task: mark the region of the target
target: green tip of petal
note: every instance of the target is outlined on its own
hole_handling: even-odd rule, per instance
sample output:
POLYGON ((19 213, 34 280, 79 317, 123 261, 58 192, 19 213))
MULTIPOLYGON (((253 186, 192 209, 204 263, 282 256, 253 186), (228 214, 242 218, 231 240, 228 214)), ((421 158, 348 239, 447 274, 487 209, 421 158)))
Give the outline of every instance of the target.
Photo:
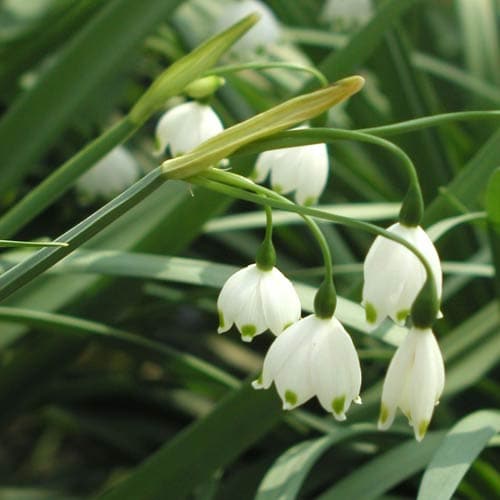
POLYGON ((381 406, 379 417, 379 425, 383 425, 382 426, 387 422, 389 415, 389 411, 387 407, 383 404, 381 406))
POLYGON ((419 423, 416 436, 417 441, 421 441, 424 437, 427 431, 430 422, 426 420, 424 420, 419 423))
POLYGON ((317 199, 316 197, 309 197, 304 200, 303 206, 308 207, 313 205, 316 203, 317 199))
POLYGON ((283 189, 282 186, 278 185, 273 185, 272 187, 275 192, 278 193, 282 193, 283 189))
POLYGON ((243 340, 247 341, 251 341, 255 335, 257 330, 255 325, 245 325, 241 327, 241 333, 243 340))
POLYGON ((344 396, 346 395, 335 398, 332 403, 332 409, 335 414, 339 415, 343 414, 344 410, 345 403, 346 397, 344 396))
POLYGON ((225 327, 225 321, 223 313, 221 310, 218 310, 219 323, 219 327, 220 329, 225 327))
POLYGON ((256 180, 258 176, 257 174, 257 170, 255 168, 248 176, 249 179, 253 181, 255 181, 256 180))
POLYGON ((404 322, 409 315, 410 314, 410 310, 408 309, 404 309, 399 311, 396 313, 396 319, 401 322, 404 322))
POLYGON ((374 324, 377 320, 377 312, 374 306, 370 303, 366 303, 365 306, 365 313, 366 321, 371 324, 374 324))
POLYGON ((285 393, 285 401, 288 405, 292 406, 296 405, 298 398, 296 393, 290 390, 286 390, 285 393))
POLYGON ((282 331, 286 330, 288 328, 293 325, 293 322, 290 322, 286 323, 283 327, 282 331))

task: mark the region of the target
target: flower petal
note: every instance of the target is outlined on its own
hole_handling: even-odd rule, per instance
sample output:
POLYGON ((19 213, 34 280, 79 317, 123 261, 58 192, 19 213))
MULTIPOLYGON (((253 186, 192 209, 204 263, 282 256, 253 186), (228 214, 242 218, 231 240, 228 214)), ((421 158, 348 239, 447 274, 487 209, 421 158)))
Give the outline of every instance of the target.
POLYGON ((235 321, 240 312, 247 302, 253 290, 257 288, 260 278, 260 272, 254 263, 234 273, 225 283, 219 295, 217 302, 217 306, 221 319, 221 323, 218 329, 218 333, 222 333, 228 331, 235 321))
POLYGON ((312 144, 314 145, 303 146, 301 154, 302 158, 301 164, 298 173, 298 179, 295 197, 297 203, 304 205, 311 205, 319 198, 325 187, 327 182, 329 170, 329 161, 327 148, 325 144, 312 144))
POLYGON ((414 334, 411 330, 396 351, 391 361, 384 381, 381 402, 381 411, 378 424, 379 429, 384 430, 388 429, 391 425, 394 419, 397 407, 400 403, 404 390, 409 378, 414 363, 416 338, 414 334))
POLYGON ((433 333, 429 330, 422 330, 414 329, 416 337, 415 350, 415 358, 414 367, 412 375, 411 388, 412 393, 411 402, 411 419, 417 441, 421 441, 425 434, 434 410, 436 399, 438 376, 436 372, 435 355, 433 341, 433 333))
POLYGON ((266 324, 273 334, 278 335, 287 327, 299 320, 301 312, 301 307, 300 300, 291 282, 277 269, 273 268, 271 271, 264 274, 260 282, 260 292, 262 300, 262 306, 266 324))
POLYGON ((274 340, 265 356, 262 373, 262 387, 267 388, 270 386, 276 375, 281 369, 287 361, 290 356, 292 356, 302 343, 308 342, 310 337, 313 333, 316 326, 316 319, 314 315, 309 315, 291 326, 285 330, 274 340))

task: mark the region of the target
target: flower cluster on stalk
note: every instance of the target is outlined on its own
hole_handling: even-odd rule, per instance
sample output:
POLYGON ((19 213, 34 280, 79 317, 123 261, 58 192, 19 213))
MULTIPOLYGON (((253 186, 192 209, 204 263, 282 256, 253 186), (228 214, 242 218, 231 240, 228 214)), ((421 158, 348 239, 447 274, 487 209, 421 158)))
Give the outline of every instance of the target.
MULTIPOLYGON (((272 230, 271 209, 267 207, 266 237, 257 255, 256 262, 236 272, 228 278, 218 297, 219 333, 227 332, 234 324, 246 343, 269 329, 275 337, 265 357, 261 374, 253 383, 255 389, 267 389, 274 383, 285 410, 290 410, 316 397, 323 408, 338 420, 344 420, 352 403, 361 403, 360 394, 362 374, 358 355, 351 337, 335 315, 336 294, 333 282, 330 252, 324 238, 314 222, 310 221, 312 230, 322 249, 325 266, 325 280, 316 295, 313 314, 301 319, 301 302, 293 285, 275 266, 275 254, 271 239, 272 230)), ((400 220, 375 239, 365 259, 362 300, 368 324, 375 328, 387 317, 403 326, 409 317, 412 323, 409 331, 394 354, 384 382, 379 423, 379 428, 385 430, 392 424, 398 406, 407 417, 418 441, 423 438, 444 387, 444 362, 431 326, 440 313, 439 309, 442 287, 442 277, 439 256, 430 238, 418 224, 422 210, 419 186, 412 185, 400 213, 400 220)), ((261 183, 270 174, 272 188, 283 194, 293 193, 298 204, 307 205, 317 201, 327 182, 329 166, 328 155, 325 143, 264 152, 257 159, 253 180, 261 183)), ((188 101, 167 111, 157 125, 157 142, 161 153, 168 147, 172 156, 184 154, 223 130, 220 120, 206 102, 188 101)))

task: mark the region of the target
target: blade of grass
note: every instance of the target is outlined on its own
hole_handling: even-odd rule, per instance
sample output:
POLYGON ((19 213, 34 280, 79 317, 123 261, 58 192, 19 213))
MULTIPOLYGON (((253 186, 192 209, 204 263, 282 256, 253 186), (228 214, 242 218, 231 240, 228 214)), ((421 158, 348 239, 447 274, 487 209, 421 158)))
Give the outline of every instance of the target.
POLYGON ((443 438, 444 432, 429 433, 420 444, 412 439, 373 459, 363 466, 359 467, 344 479, 340 481, 321 495, 318 496, 318 500, 329 500, 347 498, 355 498, 359 500, 368 500, 375 499, 391 489, 402 481, 412 476, 427 465, 443 438))
POLYGON ((456 423, 445 436, 426 469, 419 488, 417 500, 423 500, 430 498, 437 500, 447 500, 452 498, 463 477, 479 454, 487 445, 490 439, 500 431, 500 411, 481 410, 468 415, 456 423))

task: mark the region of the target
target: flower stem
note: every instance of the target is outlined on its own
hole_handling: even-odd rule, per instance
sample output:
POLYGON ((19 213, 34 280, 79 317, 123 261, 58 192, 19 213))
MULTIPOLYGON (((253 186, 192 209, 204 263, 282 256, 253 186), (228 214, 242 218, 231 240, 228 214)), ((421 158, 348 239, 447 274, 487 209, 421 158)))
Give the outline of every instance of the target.
POLYGON ((328 84, 327 78, 318 70, 312 67, 294 63, 280 62, 253 62, 249 63, 222 66, 214 68, 206 72, 206 76, 213 75, 224 75, 252 69, 258 70, 269 69, 284 69, 294 71, 302 71, 311 74, 318 80, 322 87, 326 87, 328 84))
POLYGON ((410 157, 397 145, 385 139, 359 131, 325 128, 311 128, 309 129, 281 132, 240 149, 237 154, 246 154, 287 147, 291 147, 340 140, 348 140, 362 142, 379 146, 390 151, 399 158, 407 173, 409 180, 409 186, 400 211, 399 219, 405 226, 418 226, 423 215, 423 199, 416 169, 410 157))
MULTIPOLYGON (((211 168, 201 174, 188 178, 190 182, 230 196, 259 204, 266 204, 274 208, 297 213, 302 217, 306 216, 318 218, 387 238, 402 245, 412 252, 423 265, 427 275, 426 286, 435 289, 435 281, 431 267, 424 255, 413 245, 402 237, 388 231, 370 223, 353 219, 335 214, 329 213, 319 209, 297 205, 289 200, 269 189, 255 184, 246 178, 230 172, 225 172, 211 168), (262 195, 268 196, 265 199, 262 195)), ((433 295, 438 296, 434 289, 433 295)), ((326 250, 330 256, 327 245, 326 250)))
POLYGON ((266 216, 266 226, 265 237, 256 254, 256 263, 258 268, 264 271, 269 271, 275 266, 276 260, 276 255, 272 239, 272 231, 273 227, 272 222, 272 209, 268 205, 264 205, 266 216))
POLYGON ((500 119, 500 110, 489 110, 487 111, 473 111, 446 113, 404 121, 398 123, 382 126, 359 129, 358 132, 379 136, 387 136, 403 134, 427 128, 441 125, 457 121, 470 121, 490 119, 500 119))
MULTIPOLYGON (((314 304, 316 314, 320 317, 328 318, 334 315, 336 304, 336 293, 333 278, 333 267, 330 249, 323 233, 316 222, 307 215, 300 214, 316 240, 321 251, 324 264, 324 280, 317 293, 314 304)), ((251 190, 258 194, 265 206, 267 215, 271 210, 270 206, 267 204, 267 200, 271 197, 284 203, 295 206, 295 204, 283 196, 262 186, 257 185, 247 178, 228 172, 213 168, 209 168, 205 177, 209 177, 215 179, 222 185, 226 185, 233 186, 238 189, 251 190)), ((268 232, 269 224, 269 219, 267 220, 266 237, 268 232)))

